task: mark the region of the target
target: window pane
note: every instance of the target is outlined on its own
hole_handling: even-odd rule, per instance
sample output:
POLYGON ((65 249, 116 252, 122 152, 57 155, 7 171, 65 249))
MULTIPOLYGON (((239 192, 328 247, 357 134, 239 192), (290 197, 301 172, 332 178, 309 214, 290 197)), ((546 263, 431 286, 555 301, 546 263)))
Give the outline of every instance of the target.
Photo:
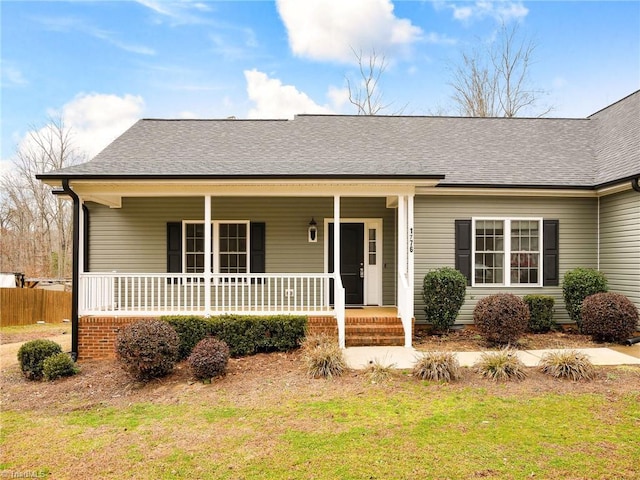
POLYGON ((483 284, 495 284, 503 282, 503 247, 504 243, 503 228, 503 222, 500 220, 484 220, 476 222, 475 243, 475 249, 476 251, 474 268, 475 272, 475 282, 483 284))

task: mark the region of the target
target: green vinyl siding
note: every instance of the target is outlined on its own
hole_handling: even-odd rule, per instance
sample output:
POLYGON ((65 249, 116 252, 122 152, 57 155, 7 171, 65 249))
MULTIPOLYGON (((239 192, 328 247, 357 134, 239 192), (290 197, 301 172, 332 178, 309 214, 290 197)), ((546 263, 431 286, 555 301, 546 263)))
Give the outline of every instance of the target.
MULTIPOLYGON (((177 197, 173 198, 124 198, 121 209, 113 209, 89 202, 91 228, 89 246, 92 272, 155 273, 166 273, 167 254, 166 249, 166 223, 187 220, 201 221, 204 216, 204 197, 177 197)), ((324 273, 324 218, 333 218, 333 197, 320 198, 300 197, 212 197, 212 220, 246 220, 266 223, 266 273, 324 273), (307 242, 307 227, 313 216, 318 224, 318 242, 314 243, 307 242)), ((341 218, 383 218, 383 303, 389 305, 395 304, 396 226, 396 210, 387 208, 385 198, 341 198, 341 218)))
MULTIPOLYGON (((559 267, 561 280, 566 271, 578 267, 597 267, 597 199, 530 197, 465 196, 424 196, 415 197, 415 314, 417 323, 424 322, 424 309, 421 290, 424 276, 428 271, 444 266, 455 267, 455 220, 476 217, 517 217, 559 219, 559 267)), ((507 291, 522 296, 528 294, 542 294, 554 296, 556 302, 554 318, 559 322, 569 322, 562 296, 562 287, 467 287, 467 296, 456 323, 473 323, 472 313, 477 300, 487 295, 507 291)))
POLYGON ((628 296, 640 310, 640 193, 630 190, 624 192, 600 198, 600 269, 607 277, 610 290, 628 296))

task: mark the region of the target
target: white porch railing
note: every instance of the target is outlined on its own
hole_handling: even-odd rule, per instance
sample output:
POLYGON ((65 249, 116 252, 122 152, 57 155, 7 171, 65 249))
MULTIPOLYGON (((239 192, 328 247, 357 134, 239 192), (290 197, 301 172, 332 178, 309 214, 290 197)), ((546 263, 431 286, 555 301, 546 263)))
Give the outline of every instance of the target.
MULTIPOLYGON (((297 313, 310 315, 333 314, 333 308, 329 302, 330 281, 334 274, 260 274, 230 275, 212 274, 210 282, 210 305, 205 300, 205 276, 201 274, 133 274, 111 273, 85 273, 80 275, 79 290, 79 315, 138 315, 221 314, 227 313, 250 314, 284 314, 297 313)), ((338 292, 336 303, 340 296, 338 292)))

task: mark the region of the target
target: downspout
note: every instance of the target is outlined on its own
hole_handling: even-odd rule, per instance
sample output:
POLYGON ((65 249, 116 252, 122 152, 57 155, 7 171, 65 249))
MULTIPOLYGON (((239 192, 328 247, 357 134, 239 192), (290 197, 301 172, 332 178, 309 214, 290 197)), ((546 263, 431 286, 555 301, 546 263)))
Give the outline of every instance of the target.
POLYGON ((72 253, 72 310, 71 314, 72 326, 72 340, 71 353, 74 360, 78 358, 78 344, 79 324, 78 309, 79 287, 79 233, 80 199, 70 187, 68 178, 63 178, 62 183, 63 191, 70 196, 73 202, 73 230, 72 253))
POLYGON ((640 193, 640 187, 639 180, 640 182, 640 177, 635 177, 631 182, 632 189, 637 192, 640 193))

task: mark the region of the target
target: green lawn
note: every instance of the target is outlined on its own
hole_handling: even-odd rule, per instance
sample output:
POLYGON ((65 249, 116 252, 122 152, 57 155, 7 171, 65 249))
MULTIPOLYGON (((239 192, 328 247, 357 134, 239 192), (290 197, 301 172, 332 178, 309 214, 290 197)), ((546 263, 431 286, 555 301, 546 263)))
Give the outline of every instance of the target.
POLYGON ((124 407, 100 406, 74 411, 2 411, 1 453, 0 477, 12 472, 39 472, 52 478, 267 479, 451 479, 487 478, 492 479, 635 479, 640 478, 640 393, 612 396, 604 394, 553 394, 517 396, 488 395, 482 388, 435 389, 417 381, 402 381, 392 388, 370 386, 355 394, 296 398, 275 405, 256 402, 256 406, 239 408, 223 390, 214 402, 194 394, 171 403, 135 403, 124 407))

